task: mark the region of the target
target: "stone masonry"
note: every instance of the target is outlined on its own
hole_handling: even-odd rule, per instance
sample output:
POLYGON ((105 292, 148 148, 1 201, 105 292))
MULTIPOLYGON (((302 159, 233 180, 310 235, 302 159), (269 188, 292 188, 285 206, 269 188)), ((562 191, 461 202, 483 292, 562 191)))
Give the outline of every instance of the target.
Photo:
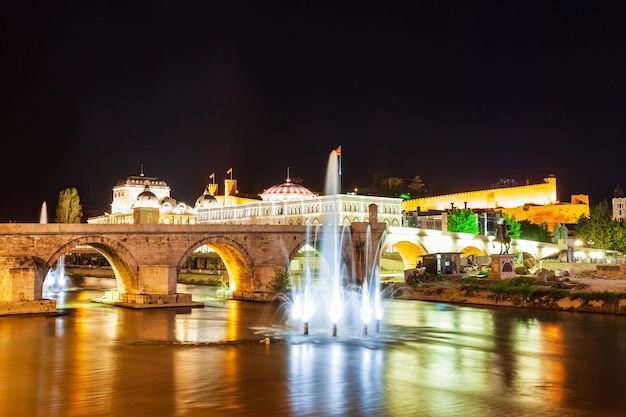
MULTIPOLYGON (((87 245, 96 249, 106 257, 116 274, 121 300, 128 303, 156 304, 165 305, 191 301, 190 295, 176 294, 177 278, 187 258, 200 246, 206 244, 213 248, 223 260, 236 290, 251 293, 268 293, 272 291, 270 283, 277 268, 286 269, 294 256, 310 239, 305 226, 287 225, 270 226, 264 225, 133 225, 61 224, 0 224, 0 314, 41 313, 56 309, 53 303, 43 299, 43 282, 48 271, 64 253, 79 245, 87 245)), ((352 223, 353 242, 364 242, 367 223, 352 223)), ((371 237, 377 242, 385 230, 385 223, 374 223, 371 228, 371 237)), ((357 280, 362 278, 363 268, 357 266, 357 280)))

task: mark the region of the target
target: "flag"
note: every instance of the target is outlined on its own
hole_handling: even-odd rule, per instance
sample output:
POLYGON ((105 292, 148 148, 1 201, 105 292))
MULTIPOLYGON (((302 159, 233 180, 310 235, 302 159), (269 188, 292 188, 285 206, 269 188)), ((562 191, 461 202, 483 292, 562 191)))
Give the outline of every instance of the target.
POLYGON ((232 172, 232 167, 230 168, 226 171, 226 174, 231 174, 232 172))
POLYGON ((341 176, 342 174, 342 169, 341 164, 342 160, 341 155, 341 150, 342 146, 340 145, 339 147, 335 149, 336 154, 338 158, 339 164, 338 171, 338 175, 341 176))
POLYGON ((215 175, 214 171, 209 177, 209 179, 214 179, 215 175))

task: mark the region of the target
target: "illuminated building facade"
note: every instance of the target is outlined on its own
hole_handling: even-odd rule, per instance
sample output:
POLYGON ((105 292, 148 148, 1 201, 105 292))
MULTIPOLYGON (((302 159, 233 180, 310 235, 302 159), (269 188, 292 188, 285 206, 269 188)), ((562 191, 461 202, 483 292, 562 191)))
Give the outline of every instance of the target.
MULTIPOLYGON (((499 186, 489 189, 414 199, 405 201, 399 198, 369 196, 353 194, 319 195, 300 185, 291 182, 289 178, 282 184, 272 186, 260 194, 260 199, 238 197, 237 180, 231 178, 224 181, 224 193, 219 196, 217 183, 208 184, 204 192, 191 207, 170 197, 170 189, 165 182, 153 177, 147 177, 142 173, 138 176, 130 176, 113 187, 113 199, 110 213, 88 219, 88 223, 110 224, 131 223, 187 224, 204 223, 290 225, 323 224, 331 222, 330 216, 338 216, 332 219, 333 223, 346 224, 369 221, 371 204, 377 205, 377 220, 391 226, 405 226, 445 230, 447 212, 452 208, 468 208, 478 214, 483 233, 489 229, 500 213, 515 217, 516 221, 527 220, 536 224, 546 223, 551 232, 557 224, 575 224, 582 215, 589 216, 589 201, 587 195, 573 195, 570 203, 562 203, 557 200, 556 177, 551 175, 538 184, 499 186), (416 220, 412 223, 405 221, 411 213, 416 220)), ((624 219, 626 200, 617 188, 613 206, 614 218, 624 219)))
POLYGON ((98 224, 194 224, 196 215, 194 208, 176 200, 170 196, 170 188, 166 182, 154 177, 148 177, 144 175, 143 170, 139 176, 130 176, 123 180, 119 181, 113 189, 113 198, 111 206, 111 212, 100 216, 89 218, 86 222, 98 224))
POLYGON ((376 221, 383 222, 390 226, 401 226, 402 198, 378 197, 348 194, 320 196, 301 185, 292 183, 289 178, 282 184, 273 186, 265 190, 258 199, 239 197, 237 189, 237 179, 226 179, 224 183, 225 194, 217 195, 218 185, 214 183, 208 184, 204 192, 196 201, 193 207, 177 201, 170 196, 170 189, 165 182, 153 177, 147 177, 142 174, 138 176, 131 176, 120 182, 113 188, 113 200, 110 213, 87 219, 88 223, 103 224, 180 224, 213 223, 221 224, 320 225, 327 223, 348 224, 355 222, 367 222, 373 216, 370 205, 376 205, 376 221))
POLYGON ((284 183, 270 187, 260 194, 261 200, 254 200, 236 204, 219 204, 196 207, 197 213, 196 223, 281 225, 321 225, 330 223, 341 224, 349 224, 353 222, 363 222, 374 221, 383 222, 390 226, 401 226, 402 199, 398 198, 368 196, 352 194, 324 195, 320 196, 301 185, 292 183, 288 177, 284 183), (371 204, 377 207, 377 220, 372 220, 371 204))
POLYGON ((430 212, 434 211, 445 212, 453 208, 468 209, 475 211, 483 211, 488 210, 499 211, 510 216, 515 216, 516 221, 526 220, 536 224, 546 223, 551 232, 556 224, 576 224, 581 215, 589 216, 589 199, 587 195, 572 195, 570 204, 558 202, 556 188, 556 179, 555 175, 549 175, 542 183, 522 185, 512 184, 496 184, 494 188, 407 200, 402 203, 403 212, 410 213, 430 212))

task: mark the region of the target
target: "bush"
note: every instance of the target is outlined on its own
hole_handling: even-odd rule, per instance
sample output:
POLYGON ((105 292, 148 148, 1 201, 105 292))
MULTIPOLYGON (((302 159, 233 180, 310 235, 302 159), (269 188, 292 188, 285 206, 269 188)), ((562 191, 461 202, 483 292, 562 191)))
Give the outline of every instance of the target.
POLYGON ((527 295, 531 295, 534 291, 532 284, 526 279, 521 277, 517 277, 512 279, 500 281, 490 286, 489 289, 492 292, 496 294, 506 294, 527 295))
POLYGON ((178 283, 192 285, 204 285, 209 286, 224 287, 225 283, 221 277, 197 277, 193 275, 182 276, 182 272, 177 281, 178 283))
POLYGON ((283 293, 290 291, 291 287, 291 281, 288 272, 280 268, 275 269, 274 277, 270 283, 273 291, 283 293))

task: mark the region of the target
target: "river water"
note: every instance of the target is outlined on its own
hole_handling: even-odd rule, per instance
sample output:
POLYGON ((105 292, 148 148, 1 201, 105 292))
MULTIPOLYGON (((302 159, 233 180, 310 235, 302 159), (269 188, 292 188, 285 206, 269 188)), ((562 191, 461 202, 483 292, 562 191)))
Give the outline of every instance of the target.
POLYGON ((89 302, 102 294, 102 289, 81 289, 53 294, 63 315, 0 317, 0 416, 137 416, 505 416, 613 416, 626 414, 625 380, 626 376, 626 317, 608 315, 462 306, 396 299, 386 304, 386 312, 378 331, 371 327, 365 336, 361 326, 340 327, 334 337, 330 328, 312 327, 306 336, 298 324, 286 322, 282 309, 274 304, 215 299, 215 289, 179 285, 179 292, 192 292, 195 301, 205 301, 205 308, 183 309, 123 309, 89 302), (259 343, 269 337, 269 344, 259 343))

